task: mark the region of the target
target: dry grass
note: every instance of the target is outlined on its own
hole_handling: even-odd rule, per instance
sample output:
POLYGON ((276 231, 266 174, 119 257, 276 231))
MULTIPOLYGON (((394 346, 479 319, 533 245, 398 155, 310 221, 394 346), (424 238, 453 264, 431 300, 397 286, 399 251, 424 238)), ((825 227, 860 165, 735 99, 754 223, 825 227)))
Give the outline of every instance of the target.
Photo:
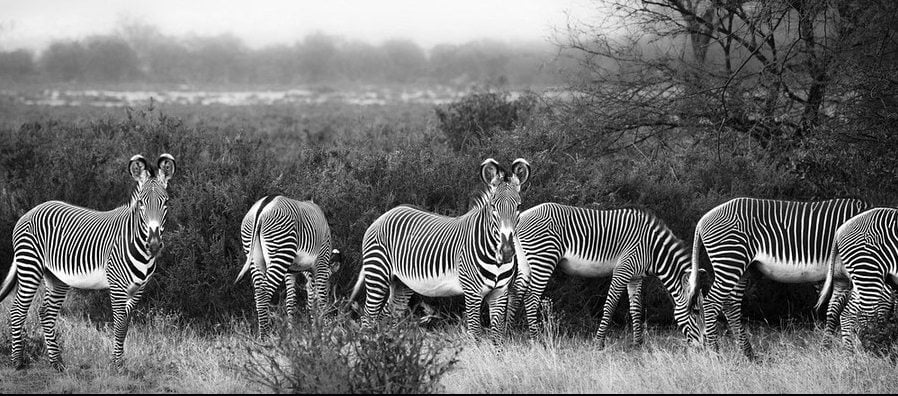
MULTIPOLYGON (((433 332, 435 337, 469 343, 458 356, 460 362, 440 381, 447 393, 585 393, 604 392, 627 393, 898 393, 898 385, 892 380, 895 368, 885 359, 823 343, 825 337, 820 329, 804 328, 774 329, 764 326, 750 326, 753 343, 761 358, 753 363, 742 357, 730 336, 723 337, 720 354, 686 346, 681 335, 673 330, 649 327, 644 346, 632 346, 626 329, 616 329, 609 337, 607 348, 599 351, 589 339, 560 332, 539 342, 531 342, 522 333, 516 333, 505 343, 503 352, 498 356, 489 342, 483 339, 472 344, 459 325, 433 332)), ((132 324, 126 343, 124 372, 118 372, 110 367, 111 329, 72 315, 62 315, 59 321, 67 372, 60 374, 48 367, 45 352, 37 353, 29 369, 15 372, 9 364, 7 313, 10 302, 0 303, 0 337, 5 355, 0 358, 0 393, 248 393, 257 393, 263 390, 247 382, 240 374, 228 368, 230 363, 241 358, 240 347, 253 325, 252 320, 233 320, 224 327, 233 329, 215 334, 203 334, 190 327, 177 327, 173 316, 161 314, 151 315, 150 321, 132 324)), ((26 324, 32 342, 42 345, 35 305, 26 324)))

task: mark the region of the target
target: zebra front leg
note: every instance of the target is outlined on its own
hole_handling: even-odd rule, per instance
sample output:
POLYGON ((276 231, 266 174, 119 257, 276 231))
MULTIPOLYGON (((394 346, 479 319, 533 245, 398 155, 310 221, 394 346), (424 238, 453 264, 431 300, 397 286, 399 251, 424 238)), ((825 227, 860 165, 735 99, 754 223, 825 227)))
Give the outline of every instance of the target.
POLYGON ((497 352, 501 352, 500 339, 505 334, 506 324, 504 317, 508 302, 508 287, 492 290, 487 297, 488 308, 490 313, 490 337, 493 344, 497 349, 497 352))
POLYGON ((597 332, 595 336, 595 340, 599 349, 603 349, 605 345, 606 332, 611 320, 611 317, 619 300, 620 296, 626 287, 628 282, 627 277, 623 275, 623 271, 616 270, 612 277, 610 286, 607 295, 603 310, 603 315, 597 332))
POLYGON ((131 312, 139 301, 143 292, 143 286, 147 283, 145 282, 139 285, 132 285, 126 289, 120 287, 114 286, 110 288, 110 296, 113 314, 113 327, 114 339, 112 359, 113 366, 120 370, 123 368, 123 358, 124 344, 129 325, 130 316, 131 312))
POLYGON ((47 273, 46 277, 43 303, 40 308, 39 313, 50 364, 53 368, 60 372, 65 370, 65 366, 61 358, 60 348, 58 344, 56 322, 61 305, 65 299, 70 288, 69 286, 57 280, 51 274, 47 273))
MULTIPOLYGON (((11 364, 18 370, 24 369, 26 366, 23 349, 23 343, 24 323, 28 313, 29 308, 38 288, 43 272, 39 269, 34 272, 24 272, 21 264, 17 269, 17 277, 18 281, 15 298, 12 306, 9 312, 9 323, 12 353, 11 354, 11 364)), ((14 261, 14 266, 18 261, 14 261)))
POLYGON ((482 330, 481 325, 480 310, 483 298, 479 293, 472 291, 466 291, 464 294, 466 327, 467 333, 475 340, 481 336, 482 330))
POLYGON ((644 341, 644 334, 641 295, 643 281, 643 277, 638 277, 627 284, 627 288, 630 305, 630 312, 632 327, 634 344, 638 345, 642 345, 644 341))
POLYGON ((730 328, 745 356, 752 360, 757 359, 753 350, 749 339, 742 325, 741 314, 741 304, 747 285, 748 276, 746 273, 734 287, 725 304, 724 313, 730 328))

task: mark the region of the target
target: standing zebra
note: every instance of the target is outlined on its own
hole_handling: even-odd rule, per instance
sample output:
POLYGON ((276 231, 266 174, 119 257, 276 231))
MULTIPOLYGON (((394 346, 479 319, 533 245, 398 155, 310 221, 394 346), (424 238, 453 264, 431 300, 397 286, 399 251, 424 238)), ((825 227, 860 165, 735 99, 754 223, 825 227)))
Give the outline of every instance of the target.
POLYGON ((296 310, 296 283, 299 272, 306 272, 307 306, 310 313, 316 308, 321 311, 326 308, 330 276, 340 267, 338 262, 332 263, 332 257, 340 253, 335 249, 331 251, 331 233, 323 211, 313 201, 299 201, 281 196, 267 196, 254 203, 243 219, 241 227, 241 238, 246 261, 235 281, 239 281, 247 271, 251 271, 257 314, 259 335, 264 336, 270 330, 269 303, 274 293, 281 284, 286 283, 286 305, 289 318, 294 317, 296 310))
MULTIPOLYGON (((841 312, 842 340, 847 345, 852 345, 852 337, 860 315, 862 320, 887 314, 892 304, 892 296, 889 284, 895 285, 898 281, 898 210, 891 208, 873 208, 853 217, 840 226, 836 232, 833 250, 834 259, 829 268, 824 286, 821 290, 817 308, 821 306, 834 287, 847 288, 846 282, 851 282, 850 297, 847 307, 841 312)), ((827 312, 834 316, 838 312, 827 312)))
POLYGON ((844 221, 869 207, 867 203, 856 199, 838 199, 814 202, 800 202, 744 198, 736 198, 718 206, 705 214, 696 224, 692 259, 697 263, 703 243, 713 269, 713 284, 703 302, 704 330, 705 344, 717 351, 717 316, 722 310, 744 354, 750 358, 755 356, 741 323, 741 304, 751 264, 763 275, 778 282, 793 283, 824 281, 831 257, 831 247, 836 230, 844 221))
POLYGON ((518 296, 512 296, 514 301, 523 296, 530 336, 535 339, 539 330, 537 319, 539 300, 556 266, 567 274, 588 277, 612 277, 596 339, 600 347, 604 346, 605 334, 618 300, 625 287, 628 291, 634 340, 639 345, 643 340, 641 292, 643 276, 657 275, 674 300, 674 315, 679 328, 690 341, 698 343, 699 335, 695 315, 688 311, 696 289, 698 273, 684 244, 654 215, 638 209, 596 210, 568 206, 555 203, 544 203, 522 212, 517 230, 522 252, 518 263, 521 268, 529 267, 529 283, 526 269, 519 270, 514 289, 518 296))
POLYGON ((491 321, 491 337, 494 343, 498 343, 499 332, 497 324, 507 298, 507 286, 515 273, 515 227, 519 218, 520 186, 527 181, 530 171, 530 164, 524 158, 515 160, 509 173, 490 157, 481 164, 481 178, 487 187, 469 212, 459 217, 448 217, 405 206, 396 207, 385 213, 371 224, 364 234, 361 271, 350 298, 352 302, 364 283, 367 295, 362 323, 366 326, 379 315, 385 304, 388 294, 394 307, 404 308, 414 292, 431 297, 444 297, 464 294, 466 322, 468 333, 478 337, 481 331, 480 308, 484 297, 488 299, 491 321))
POLYGON ((114 345, 112 357, 114 365, 121 367, 124 344, 130 313, 141 298, 145 285, 156 268, 155 264, 163 245, 162 239, 168 203, 167 185, 175 170, 175 160, 170 154, 162 154, 157 161, 158 171, 152 167, 142 155, 134 155, 129 162, 129 173, 137 183, 128 204, 106 212, 101 212, 57 201, 44 202, 30 210, 17 221, 13 231, 14 256, 10 270, 0 287, 0 300, 4 299, 18 285, 10 315, 9 324, 12 342, 12 364, 19 369, 26 367, 23 356, 23 327, 29 307, 43 278, 45 286, 44 298, 39 313, 51 366, 61 371, 65 369, 57 340, 56 321, 61 306, 70 288, 87 289, 109 289, 114 321, 114 345))

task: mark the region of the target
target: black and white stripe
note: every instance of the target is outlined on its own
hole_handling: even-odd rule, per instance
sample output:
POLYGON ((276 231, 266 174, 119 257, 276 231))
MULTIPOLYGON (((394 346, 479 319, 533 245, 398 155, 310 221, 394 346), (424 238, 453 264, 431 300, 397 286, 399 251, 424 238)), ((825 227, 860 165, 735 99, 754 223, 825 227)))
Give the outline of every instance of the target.
POLYGON ((241 226, 241 238, 246 261, 235 281, 239 281, 247 271, 251 271, 260 336, 267 334, 270 328, 269 313, 269 304, 274 293, 281 284, 286 284, 286 304, 288 315, 294 317, 296 310, 296 286, 298 273, 306 273, 307 306, 310 313, 317 309, 322 312, 327 304, 330 276, 337 269, 331 257, 338 251, 332 250, 330 229, 324 214, 320 207, 312 201, 300 201, 281 196, 268 196, 256 201, 244 217, 241 226))
MULTIPOLYGON (((394 306, 404 307, 414 292, 431 297, 464 295, 467 327, 469 333, 476 336, 481 332, 479 309, 484 298, 488 299, 491 321, 496 324, 506 302, 506 290, 515 273, 515 226, 518 220, 520 200, 520 187, 528 178, 531 166, 521 158, 512 163, 512 173, 506 173, 495 160, 489 159, 481 163, 481 177, 488 188, 469 212, 459 217, 448 217, 405 206, 393 208, 374 221, 365 232, 363 243, 363 261, 359 277, 349 301, 353 301, 364 283, 366 296, 363 325, 367 326, 378 317, 389 295, 394 306)), ((492 326, 491 337, 497 343, 500 332, 497 326, 492 326)))
POLYGON ((522 253, 519 257, 520 272, 514 289, 522 294, 531 337, 535 337, 539 329, 537 319, 540 298, 556 267, 568 274, 587 277, 612 277, 596 339, 602 345, 613 312, 623 290, 627 287, 635 342, 640 344, 643 339, 641 294, 642 280, 645 275, 657 276, 673 298, 675 309, 674 315, 679 328, 693 342, 699 339, 695 316, 689 310, 689 303, 696 289, 697 275, 684 244, 654 215, 640 209, 595 210, 552 203, 544 203, 522 212, 517 231, 522 253))
POLYGON ((693 260, 699 260, 698 254, 703 243, 713 269, 713 284, 703 303, 705 345, 717 350, 717 316, 723 312, 744 353, 750 357, 754 356, 750 343, 741 325, 741 302, 745 291, 749 267, 753 264, 759 273, 773 280, 786 283, 818 282, 824 280, 831 258, 831 247, 837 229, 844 221, 870 207, 865 201, 854 199, 838 199, 814 202, 801 202, 743 198, 735 198, 709 211, 700 219, 695 229, 693 260))
POLYGON ((20 368, 24 366, 23 356, 23 327, 28 310, 41 281, 45 281, 46 290, 40 311, 41 321, 51 365, 60 370, 64 368, 56 335, 56 320, 60 307, 70 288, 89 289, 109 289, 114 319, 114 334, 113 363, 121 363, 130 312, 139 301, 147 281, 155 270, 155 261, 161 249, 168 199, 166 188, 175 168, 174 158, 168 154, 162 154, 157 161, 158 175, 142 156, 136 154, 129 162, 129 170, 137 185, 128 204, 110 211, 102 212, 76 206, 59 201, 49 201, 34 207, 18 220, 13 231, 14 258, 10 271, 0 287, 0 300, 5 299, 17 285, 17 290, 10 314, 13 365, 20 368))
MULTIPOLYGON (((869 319, 887 314, 892 305, 892 294, 889 285, 898 284, 898 210, 891 208, 874 208, 857 215, 848 220, 838 228, 833 246, 833 251, 836 258, 831 265, 817 304, 818 309, 835 287, 834 300, 839 298, 838 289, 850 289, 850 296, 845 307, 845 299, 830 304, 831 309, 827 313, 834 318, 841 312, 842 341, 848 345, 852 345, 853 333, 858 325, 869 319)), ((835 326, 826 330, 834 332, 835 326)))

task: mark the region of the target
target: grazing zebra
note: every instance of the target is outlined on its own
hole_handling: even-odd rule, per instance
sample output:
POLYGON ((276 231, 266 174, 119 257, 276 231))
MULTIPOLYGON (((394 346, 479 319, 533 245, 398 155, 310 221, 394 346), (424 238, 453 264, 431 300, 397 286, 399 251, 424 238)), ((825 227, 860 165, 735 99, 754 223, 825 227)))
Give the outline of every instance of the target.
POLYGON ((467 331, 475 337, 481 333, 480 309, 484 296, 488 299, 492 328, 491 335, 494 343, 499 343, 498 317, 507 301, 506 288, 515 273, 515 227, 519 217, 520 186, 528 180, 531 165, 524 159, 515 160, 509 173, 490 157, 481 164, 481 179, 488 186, 470 211, 460 217, 448 217, 405 206, 393 208, 381 216, 370 225, 364 234, 361 271, 350 298, 352 302, 364 283, 367 295, 362 323, 367 327, 379 315, 389 294, 393 306, 404 308, 414 292, 431 297, 464 295, 467 331))
POLYGON ((697 261, 703 243, 713 269, 713 283, 703 303, 705 345, 717 350, 717 317, 722 310, 744 354, 754 359, 753 349, 741 325, 741 303, 746 287, 749 267, 753 264, 760 274, 779 282, 792 283, 815 282, 824 280, 831 258, 831 247, 836 230, 844 221, 868 208, 867 202, 855 199, 838 199, 814 202, 800 202, 744 198, 736 198, 718 206, 705 214, 696 224, 692 260, 697 261))
POLYGON ((641 288, 644 275, 656 275, 661 281, 674 300, 674 315, 679 328, 691 342, 699 342, 699 334, 695 315, 688 310, 696 289, 698 273, 684 244, 653 214, 637 209, 599 210, 581 208, 552 203, 544 203, 522 212, 517 230, 522 253, 519 257, 519 268, 529 267, 529 282, 526 269, 519 270, 514 289, 518 296, 512 296, 513 301, 523 299, 531 337, 535 339, 539 330, 537 319, 540 298, 556 266, 569 275, 589 277, 612 277, 596 339, 600 347, 604 346, 605 335, 611 316, 624 289, 628 290, 634 340, 637 344, 643 343, 641 288))
POLYGON ((26 367, 23 356, 23 327, 29 307, 42 279, 45 285, 44 298, 39 313, 51 366, 60 371, 64 369, 57 338, 56 320, 61 306, 70 288, 87 289, 109 289, 114 321, 114 345, 112 357, 114 365, 121 367, 122 357, 130 312, 140 300, 145 286, 156 267, 156 262, 163 245, 162 239, 168 204, 167 185, 175 170, 175 160, 170 154, 162 154, 157 161, 158 171, 152 167, 142 155, 134 155, 129 162, 129 173, 137 183, 128 204, 106 212, 101 212, 57 201, 44 202, 30 210, 17 221, 13 231, 14 252, 12 265, 0 288, 0 301, 10 294, 14 286, 18 286, 10 313, 9 324, 12 342, 12 364, 19 369, 26 367))
MULTIPOLYGON (((841 311, 842 341, 847 345, 853 345, 853 333, 857 325, 870 318, 887 314, 892 305, 892 294, 889 286, 898 283, 898 210, 891 208, 874 208, 857 215, 848 220, 838 228, 833 246, 833 254, 836 258, 831 264, 817 304, 819 309, 836 284, 841 284, 840 288, 846 288, 849 281, 851 285, 848 305, 841 311)), ((837 312, 827 312, 834 317, 837 312)))
POLYGON ((297 277, 300 272, 306 273, 307 305, 309 313, 316 309, 323 311, 327 303, 330 275, 339 268, 339 263, 331 259, 340 252, 331 248, 331 233, 323 211, 313 201, 299 201, 281 196, 267 196, 254 203, 243 219, 241 227, 241 238, 246 261, 235 281, 239 281, 247 271, 251 272, 257 313, 259 336, 265 336, 270 329, 269 304, 274 293, 281 284, 286 283, 286 305, 289 318, 293 318, 296 311, 296 287, 297 277))

